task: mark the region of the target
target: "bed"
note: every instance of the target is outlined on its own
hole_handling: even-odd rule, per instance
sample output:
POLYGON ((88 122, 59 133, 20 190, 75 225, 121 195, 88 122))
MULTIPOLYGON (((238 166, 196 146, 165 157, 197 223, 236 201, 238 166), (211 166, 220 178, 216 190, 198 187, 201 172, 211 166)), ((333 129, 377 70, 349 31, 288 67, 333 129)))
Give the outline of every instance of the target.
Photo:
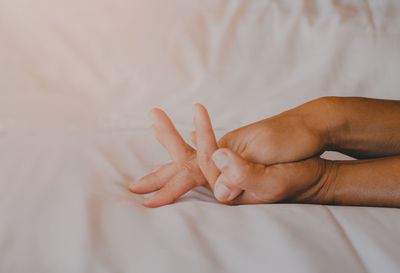
MULTIPOLYGON (((168 155, 150 134, 147 113, 152 107, 160 107, 169 113, 186 139, 192 129, 191 104, 199 101, 208 107, 218 136, 245 124, 274 115, 317 97, 333 95, 400 99, 400 2, 396 0, 377 1, 373 0, 274 0, 206 0, 200 1, 164 0, 0 0, 0 273, 51 272, 288 272, 400 272, 400 210, 394 208, 348 207, 296 204, 277 204, 230 206, 218 204, 206 188, 196 188, 171 205, 155 209, 142 207, 143 196, 133 195, 127 189, 128 182, 147 174, 156 166, 169 161, 168 155)), ((340 154, 328 153, 327 158, 338 158, 340 154)))

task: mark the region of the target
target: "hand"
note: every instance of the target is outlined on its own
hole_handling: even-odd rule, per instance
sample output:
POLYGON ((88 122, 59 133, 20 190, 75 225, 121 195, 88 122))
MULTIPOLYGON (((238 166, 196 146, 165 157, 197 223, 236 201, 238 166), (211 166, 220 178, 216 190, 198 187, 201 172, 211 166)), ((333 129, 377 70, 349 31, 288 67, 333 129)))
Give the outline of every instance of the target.
POLYGON ((279 164, 268 166, 261 164, 251 162, 246 160, 236 153, 226 148, 218 149, 213 155, 212 158, 221 173, 216 182, 215 188, 223 188, 215 191, 217 199, 221 202, 229 204, 257 204, 281 202, 295 202, 327 204, 333 202, 335 181, 332 174, 336 171, 334 163, 317 157, 314 157, 303 161, 279 164), (237 189, 241 189, 242 193, 237 197, 231 194, 231 188, 237 189))
MULTIPOLYGON (((262 136, 255 142, 249 142, 245 147, 244 154, 247 147, 253 147, 249 155, 253 157, 254 162, 245 159, 228 148, 218 149, 207 111, 202 105, 195 105, 195 125, 196 131, 192 135, 192 141, 197 145, 197 161, 206 179, 214 189, 214 193, 218 201, 229 204, 242 204, 269 203, 283 201, 290 201, 314 203, 327 203, 333 200, 332 187, 334 180, 330 179, 330 175, 334 170, 334 164, 318 157, 298 162, 268 166, 256 162, 255 157, 261 158, 265 155, 257 144, 269 144, 268 142, 264 142, 262 136), (220 173, 216 170, 215 165, 219 169, 220 173)), ((242 130, 236 130, 238 138, 221 138, 227 140, 234 144, 244 140, 251 140, 255 141, 258 137, 257 132, 263 135, 263 130, 257 131, 260 126, 251 130, 251 125, 242 130)), ((268 124, 269 120, 265 120, 263 125, 270 130, 284 128, 280 123, 272 123, 276 128, 268 124)), ((304 132, 308 137, 312 138, 312 131, 293 123, 294 128, 304 132)), ((301 145, 297 145, 300 151, 309 151, 312 149, 301 145)), ((294 137, 286 133, 288 139, 294 137)), ((281 135, 285 136, 284 129, 281 135)), ((313 142, 309 141, 310 147, 313 142)), ((277 133, 276 138, 280 137, 277 133)))
MULTIPOLYGON (((304 105, 275 117, 283 121, 282 117, 287 117, 294 113, 294 118, 299 118, 304 126, 295 126, 300 123, 294 123, 294 129, 300 132, 296 135, 309 135, 304 139, 308 144, 303 147, 294 141, 293 135, 285 133, 285 127, 281 128, 279 123, 275 126, 266 126, 273 118, 240 129, 225 136, 218 143, 237 144, 236 149, 253 161, 268 162, 270 154, 256 153, 265 137, 258 138, 263 130, 251 137, 253 130, 245 131, 252 127, 264 123, 260 126, 279 133, 265 142, 266 147, 281 137, 288 140, 296 152, 292 156, 300 155, 305 156, 326 148, 342 151, 350 155, 363 158, 382 156, 383 158, 371 160, 341 161, 328 161, 315 157, 297 162, 267 166, 246 160, 229 149, 220 149, 213 154, 214 161, 222 173, 217 180, 215 187, 216 196, 219 201, 234 204, 265 203, 283 201, 330 204, 400 207, 400 156, 399 133, 400 101, 391 101, 357 98, 323 98, 304 105), (244 190, 240 196, 232 200, 231 187, 240 188, 244 190), (318 137, 313 142, 313 132, 317 132, 318 137), (223 193, 220 197, 217 193, 223 193)), ((279 155, 277 150, 272 150, 271 154, 276 156, 272 162, 286 161, 288 153, 285 149, 283 155, 279 155)), ((278 140, 272 148, 278 147, 284 142, 278 140)))
POLYGON ((340 98, 334 97, 318 99, 269 119, 246 126, 226 135, 216 144, 210 121, 206 110, 198 104, 195 116, 195 131, 192 135, 192 141, 198 145, 198 152, 185 143, 167 116, 160 110, 152 110, 154 124, 151 130, 169 152, 173 160, 155 172, 131 184, 131 191, 138 193, 158 192, 144 202, 144 206, 155 207, 171 203, 192 188, 201 185, 209 186, 219 201, 231 204, 259 203, 283 201, 290 201, 314 203, 330 203, 354 205, 398 206, 398 168, 400 161, 396 158, 380 159, 376 161, 344 162, 332 162, 323 160, 317 157, 324 149, 333 149, 358 157, 371 157, 396 155, 400 149, 395 140, 400 136, 394 128, 398 128, 399 101, 388 101, 357 98, 340 98), (218 160, 218 153, 227 153, 230 163, 225 165, 218 160), (370 123, 372 119, 388 121, 383 124, 379 122, 370 123), (218 146, 232 148, 216 151, 218 146), (281 164, 275 164, 281 162, 289 162, 293 160, 303 161, 281 164), (387 179, 382 179, 382 173, 387 173, 387 179), (378 168, 389 170, 375 172, 378 168), (367 135, 363 128, 370 128, 367 135), (269 149, 267 154, 264 149, 260 145, 269 149), (261 183, 269 180, 269 184, 261 183))
MULTIPOLYGON (((151 130, 153 134, 169 153, 172 160, 173 161, 162 166, 150 174, 130 184, 129 188, 134 193, 142 194, 157 191, 154 195, 146 199, 143 204, 148 207, 157 207, 169 204, 174 202, 181 196, 193 188, 199 186, 206 186, 213 191, 216 179, 219 175, 219 171, 210 158, 212 154, 218 147, 207 111, 202 105, 194 105, 195 112, 194 119, 195 128, 198 133, 196 142, 201 149, 199 154, 189 145, 182 138, 167 115, 161 109, 154 109, 150 111, 149 116, 153 123, 151 130), (202 164, 197 164, 199 160, 202 164)), ((241 190, 232 188, 231 191, 236 196, 240 194, 241 190)))
POLYGON ((328 128, 332 127, 337 123, 335 115, 331 114, 333 106, 331 101, 326 98, 321 98, 302 105, 273 117, 250 124, 230 132, 223 136, 218 142, 219 148, 228 148, 241 155, 245 159, 257 163, 268 165, 302 160, 319 155, 323 152, 329 141, 328 128))
MULTIPOLYGON (((130 190, 135 193, 148 193, 153 191, 157 191, 154 195, 145 201, 144 205, 150 207, 155 207, 171 203, 177 199, 182 195, 194 187, 202 185, 207 185, 208 180, 209 186, 213 191, 216 180, 219 175, 219 171, 211 160, 211 155, 218 149, 215 138, 206 109, 199 104, 195 108, 195 127, 197 133, 192 135, 193 142, 195 142, 199 148, 199 152, 197 155, 195 150, 185 143, 166 114, 159 109, 155 109, 150 112, 150 117, 153 121, 152 132, 159 141, 167 150, 172 158, 173 162, 164 165, 158 170, 131 184, 130 190)), ((243 190, 230 185, 230 199, 234 199, 243 190)), ((221 201, 227 201, 222 198, 223 189, 220 186, 215 195, 221 197, 221 201)), ((229 142, 235 144, 232 140, 234 138, 230 138, 229 142)), ((256 153, 263 149, 255 149, 256 153)), ((248 126, 245 130, 251 131, 248 126)), ((240 136, 245 134, 235 134, 240 136)), ((220 142, 224 142, 225 137, 220 142)))
POLYGON ((151 128, 152 133, 168 152, 173 161, 162 166, 148 175, 130 184, 129 188, 134 193, 142 194, 157 191, 154 195, 146 199, 143 204, 148 207, 157 207, 169 204, 174 202, 181 196, 196 186, 206 185, 207 181, 203 175, 197 163, 196 156, 196 152, 191 146, 186 143, 178 132, 169 118, 161 109, 153 109, 149 114, 150 119, 154 122, 151 128))

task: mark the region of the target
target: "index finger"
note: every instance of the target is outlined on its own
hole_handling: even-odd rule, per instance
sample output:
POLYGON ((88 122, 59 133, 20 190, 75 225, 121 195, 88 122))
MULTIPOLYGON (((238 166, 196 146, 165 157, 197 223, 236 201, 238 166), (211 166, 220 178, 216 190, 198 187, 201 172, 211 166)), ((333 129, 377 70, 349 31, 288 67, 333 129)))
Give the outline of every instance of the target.
POLYGON ((153 121, 153 125, 151 128, 152 132, 157 139, 168 152, 171 157, 173 161, 178 162, 186 161, 190 155, 189 151, 190 147, 184 140, 177 130, 172 122, 166 113, 160 109, 154 107, 149 113, 149 118, 153 121))
POLYGON ((199 104, 194 104, 194 124, 196 133, 197 155, 198 163, 204 175, 207 179, 211 187, 213 188, 216 180, 220 173, 218 169, 211 158, 213 153, 219 148, 217 144, 209 115, 206 109, 203 105, 199 104))

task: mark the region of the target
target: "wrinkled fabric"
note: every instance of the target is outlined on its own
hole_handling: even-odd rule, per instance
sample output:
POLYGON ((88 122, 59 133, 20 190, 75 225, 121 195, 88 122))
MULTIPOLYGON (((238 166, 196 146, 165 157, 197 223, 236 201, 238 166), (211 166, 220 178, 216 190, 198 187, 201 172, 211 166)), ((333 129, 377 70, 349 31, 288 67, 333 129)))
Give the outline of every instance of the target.
POLYGON ((400 2, 396 0, 379 1, 355 0, 344 1, 308 0, 253 1, 219 0, 193 1, 129 0, 0 0, 0 272, 321 272, 400 272, 400 211, 392 208, 344 207, 290 204, 253 205, 232 207, 218 204, 208 190, 196 187, 175 204, 156 209, 146 209, 141 204, 143 197, 129 193, 127 183, 148 173, 155 166, 169 161, 168 155, 147 130, 150 124, 145 114, 153 107, 161 107, 169 113, 186 139, 192 127, 192 102, 202 102, 209 109, 218 136, 247 123, 268 117, 317 97, 332 95, 400 99, 400 2))

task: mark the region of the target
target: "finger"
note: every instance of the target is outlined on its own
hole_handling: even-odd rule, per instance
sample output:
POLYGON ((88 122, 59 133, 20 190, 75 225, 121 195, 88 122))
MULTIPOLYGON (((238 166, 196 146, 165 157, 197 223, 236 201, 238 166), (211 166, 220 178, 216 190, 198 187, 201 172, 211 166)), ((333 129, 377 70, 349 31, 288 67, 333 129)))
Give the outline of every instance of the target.
MULTIPOLYGON (((237 188, 252 192, 262 191, 266 189, 271 179, 268 175, 268 167, 260 164, 255 164, 244 159, 241 156, 226 148, 218 149, 213 155, 212 158, 221 173, 220 179, 223 181, 218 181, 218 183, 223 183, 228 189, 237 188)), ((227 194, 223 196, 216 196, 218 200, 221 198, 226 200, 223 201, 231 201, 226 198, 227 194)))
POLYGON ((167 150, 173 161, 177 162, 181 162, 186 160, 189 155, 188 151, 190 147, 183 139, 179 133, 166 113, 159 109, 155 108, 149 112, 149 116, 153 123, 151 130, 153 134, 156 138, 163 146, 167 150))
POLYGON ((218 148, 215 137, 210 118, 208 113, 206 109, 203 105, 199 104, 194 104, 194 121, 196 136, 196 141, 198 148, 205 152, 211 156, 214 151, 218 148))
POLYGON ((243 191, 243 194, 228 203, 233 205, 242 204, 271 203, 281 201, 316 203, 326 202, 329 194, 329 188, 325 184, 326 178, 323 177, 327 167, 328 161, 322 159, 318 157, 314 157, 306 160, 295 162, 278 164, 266 167, 262 174, 258 175, 249 175, 250 179, 254 181, 259 181, 259 185, 256 189, 243 191))
POLYGON ((135 193, 142 194, 152 192, 157 190, 164 186, 176 173, 176 168, 173 163, 169 163, 160 167, 160 168, 153 172, 136 181, 130 183, 129 187, 130 191, 135 193))
POLYGON ((286 200, 306 200, 312 198, 319 194, 324 182, 321 179, 326 167, 325 161, 317 157, 297 162, 279 164, 268 166, 253 163, 244 159, 229 149, 223 148, 214 153, 213 158, 216 165, 221 171, 224 178, 223 184, 229 188, 237 186, 245 191, 238 197, 239 201, 245 203, 271 203, 286 200))
POLYGON ((173 203, 183 195, 198 185, 194 180, 188 180, 188 177, 177 174, 166 185, 159 190, 153 195, 144 201, 143 205, 147 207, 153 208, 162 206, 173 203))
POLYGON ((228 186, 227 185, 231 184, 225 174, 222 173, 217 179, 215 185, 214 190, 214 194, 217 200, 224 203, 228 202, 234 199, 239 196, 242 192, 242 189, 236 187, 228 186))
POLYGON ((196 133, 196 131, 192 131, 190 134, 190 139, 194 146, 197 148, 196 133))
POLYGON ((219 174, 219 172, 215 165, 211 159, 212 154, 218 149, 214 133, 208 113, 204 106, 200 104, 194 104, 194 124, 196 132, 197 156, 199 165, 204 175, 213 189, 216 180, 219 174))

